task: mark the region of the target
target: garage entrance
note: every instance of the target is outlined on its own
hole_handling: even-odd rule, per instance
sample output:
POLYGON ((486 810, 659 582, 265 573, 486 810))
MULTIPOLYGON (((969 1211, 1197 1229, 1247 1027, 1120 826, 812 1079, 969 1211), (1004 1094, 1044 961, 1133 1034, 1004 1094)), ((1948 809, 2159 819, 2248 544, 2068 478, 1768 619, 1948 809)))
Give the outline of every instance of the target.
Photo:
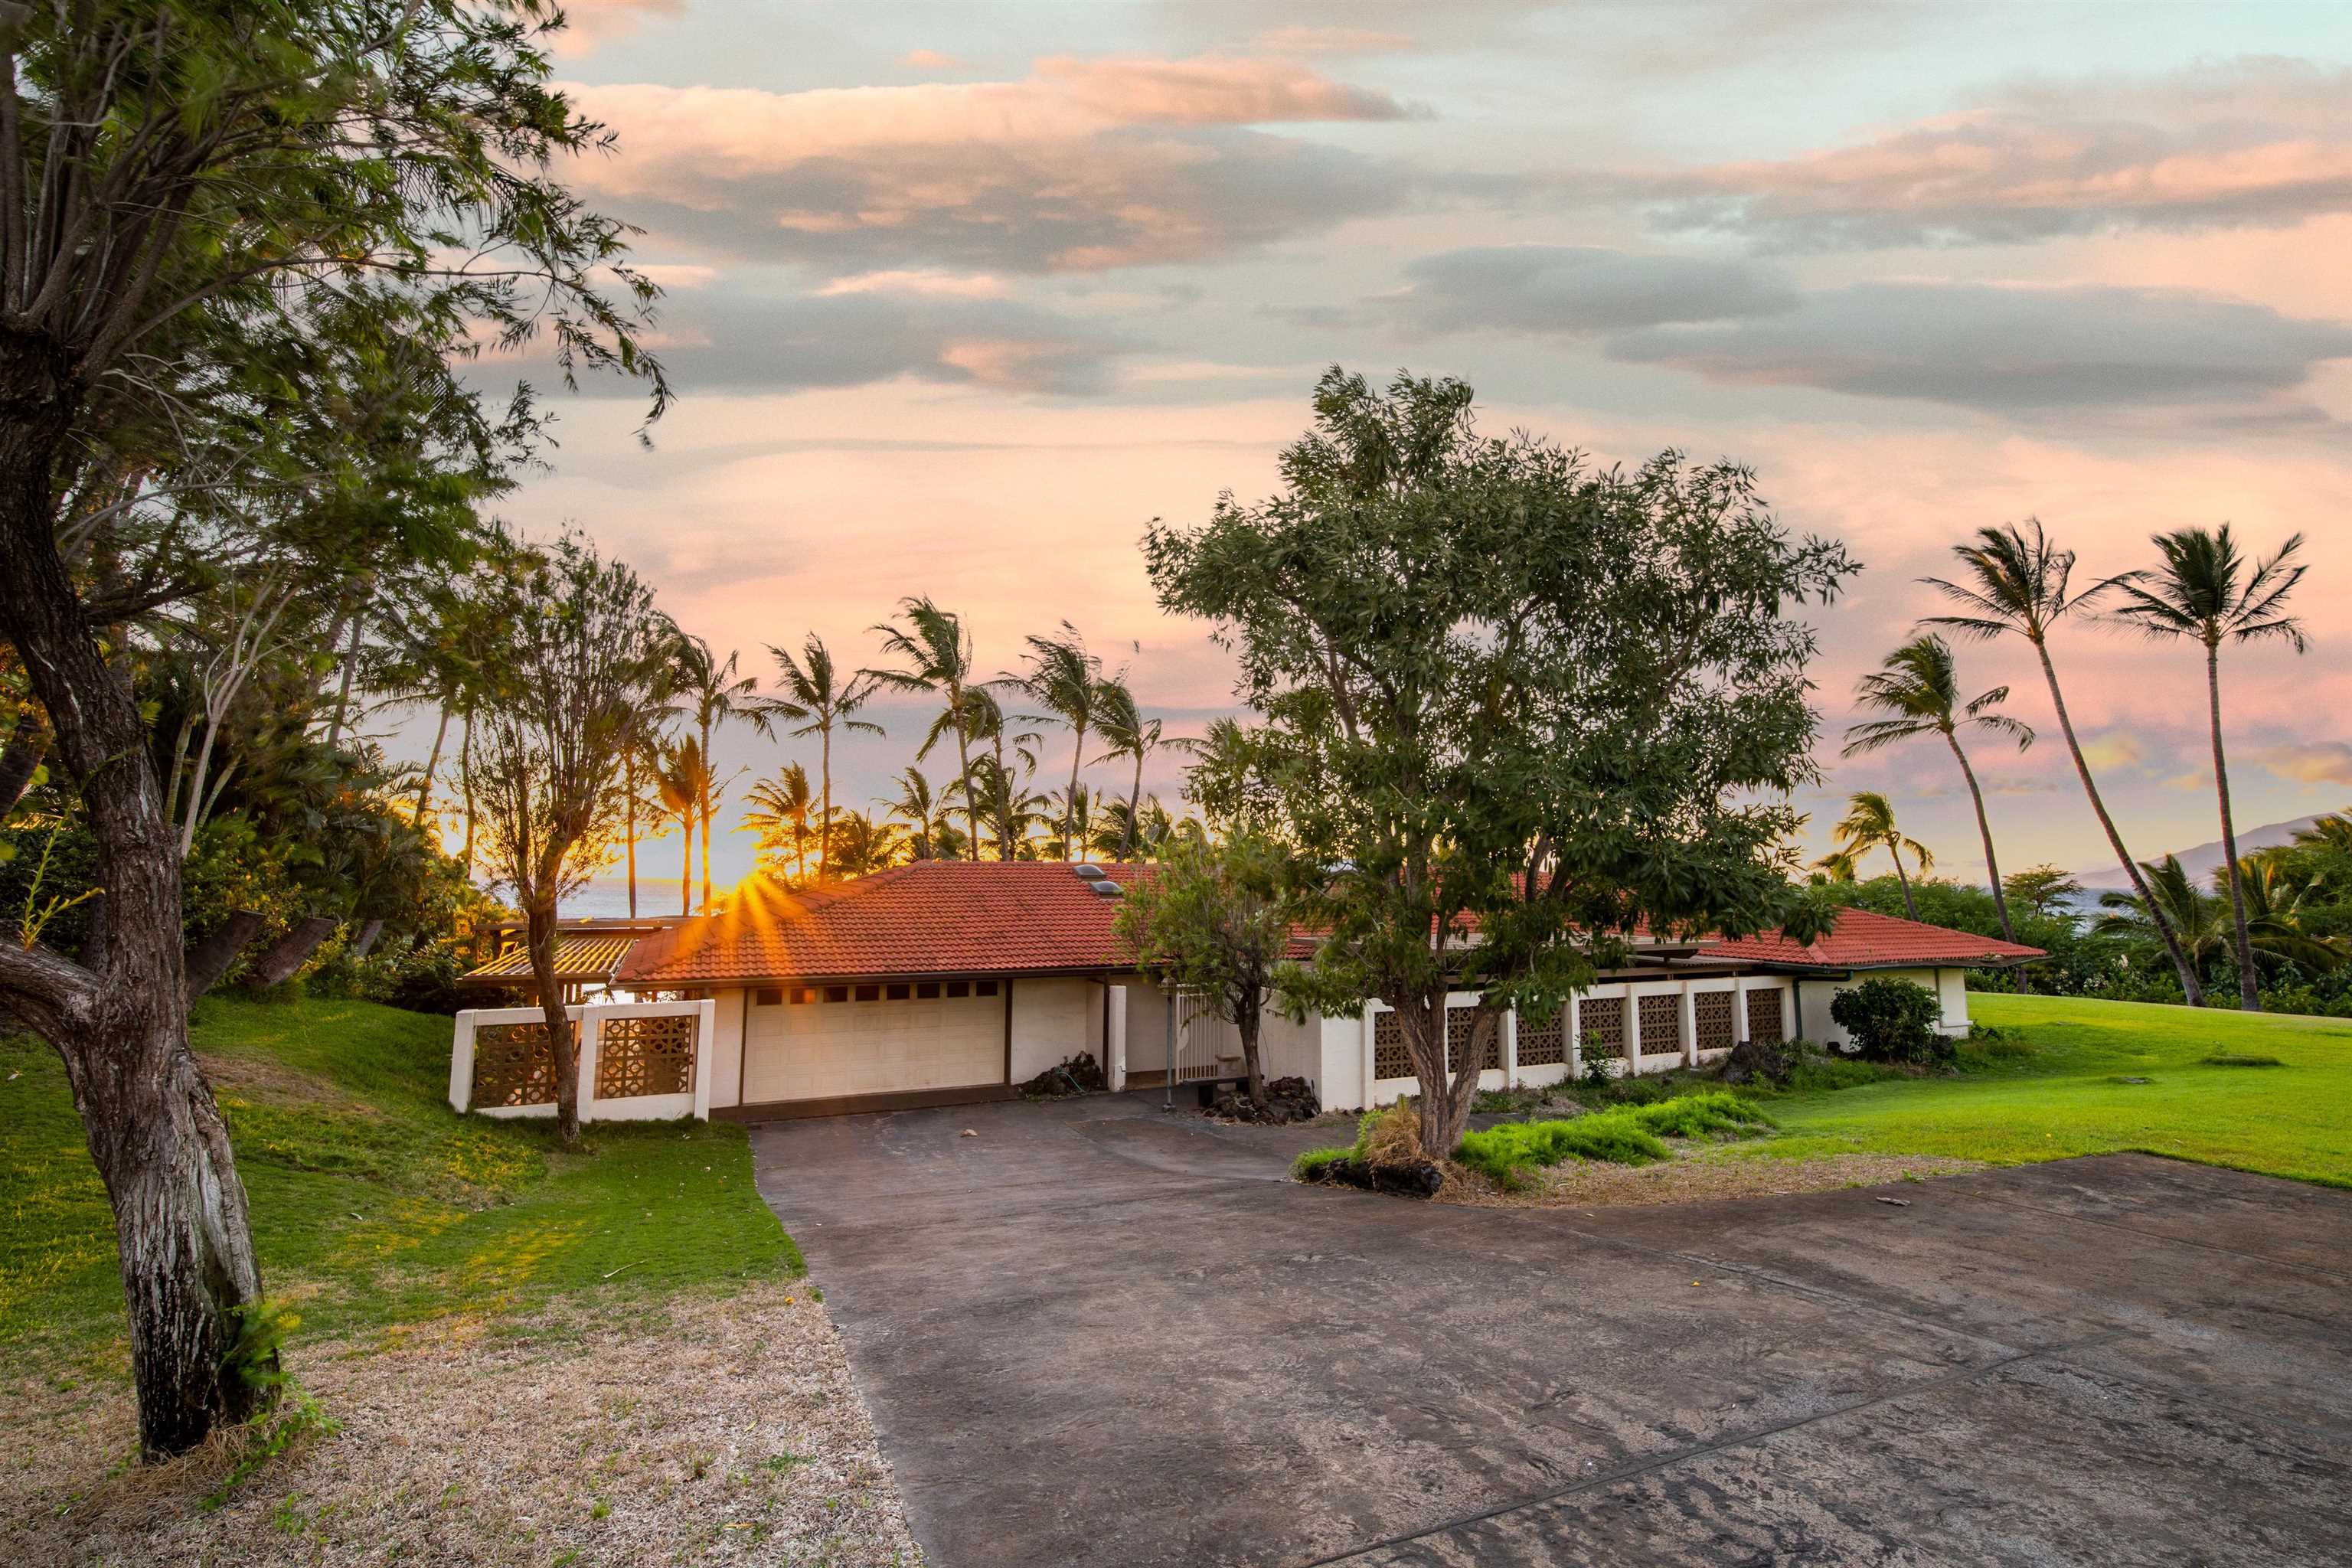
POLYGON ((1007 1000, 993 979, 803 985, 759 989, 751 995, 745 1024, 742 1100, 749 1104, 933 1091, 1006 1083, 1007 1000))

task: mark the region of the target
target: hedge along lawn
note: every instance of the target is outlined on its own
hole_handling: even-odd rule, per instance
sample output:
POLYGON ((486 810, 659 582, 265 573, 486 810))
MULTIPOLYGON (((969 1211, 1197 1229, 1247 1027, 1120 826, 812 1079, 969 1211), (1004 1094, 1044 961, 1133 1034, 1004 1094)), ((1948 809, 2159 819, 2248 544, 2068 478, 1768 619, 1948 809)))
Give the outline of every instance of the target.
MULTIPOLYGON (((467 1317, 490 1324, 524 1316, 553 1297, 599 1291, 623 1307, 681 1290, 722 1290, 748 1280, 802 1273, 801 1256, 755 1192, 747 1136, 739 1126, 698 1123, 588 1124, 576 1149, 564 1150, 551 1123, 458 1117, 446 1103, 451 1021, 360 1002, 257 1003, 209 999, 199 1006, 192 1038, 226 1113, 250 1203, 266 1290, 301 1318, 298 1335, 347 1334, 467 1317)), ((32 1336, 94 1349, 121 1342, 124 1323, 110 1215, 55 1052, 28 1036, 0 1038, 0 1348, 32 1336)))
POLYGON ((2070 998, 1972 993, 1969 1002, 1975 1021, 1998 1027, 2010 1042, 1966 1046, 1961 1075, 1891 1079, 1840 1091, 1775 1098, 1769 1103, 1785 1135, 1755 1148, 1763 1158, 1849 1152, 1946 1155, 2001 1164, 2129 1150, 2352 1188, 2352 1024, 2335 1020, 2070 998), (2207 1065, 2215 1055, 2272 1058, 2282 1065, 2207 1065))

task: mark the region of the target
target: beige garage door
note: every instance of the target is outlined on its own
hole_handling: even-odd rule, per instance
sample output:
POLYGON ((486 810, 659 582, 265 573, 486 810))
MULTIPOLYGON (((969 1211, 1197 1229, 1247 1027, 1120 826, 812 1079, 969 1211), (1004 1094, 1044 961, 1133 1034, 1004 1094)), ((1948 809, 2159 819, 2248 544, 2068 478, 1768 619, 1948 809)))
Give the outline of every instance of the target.
POLYGON ((925 1090, 1004 1082, 1004 1001, 994 981, 966 981, 785 988, 755 992, 747 1014, 743 1098, 751 1103, 925 1090))

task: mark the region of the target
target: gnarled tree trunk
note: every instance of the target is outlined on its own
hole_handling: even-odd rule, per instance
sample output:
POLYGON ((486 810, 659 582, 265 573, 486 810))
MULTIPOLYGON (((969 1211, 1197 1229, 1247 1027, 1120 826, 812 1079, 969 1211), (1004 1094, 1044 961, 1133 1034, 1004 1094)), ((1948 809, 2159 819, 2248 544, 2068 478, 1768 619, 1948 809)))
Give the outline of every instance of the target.
POLYGON ((144 1450, 159 1455, 182 1452, 200 1442, 218 1421, 246 1418, 268 1398, 267 1384, 229 1363, 247 1314, 262 1296, 245 1197, 223 1119, 187 1045, 179 861, 142 720, 127 678, 108 665, 55 541, 53 476, 75 402, 65 372, 36 342, 0 331, 0 621, 49 721, 58 764, 84 803, 97 847, 96 881, 104 890, 80 965, 41 948, 0 941, 0 999, 59 1052, 115 1216, 144 1450))

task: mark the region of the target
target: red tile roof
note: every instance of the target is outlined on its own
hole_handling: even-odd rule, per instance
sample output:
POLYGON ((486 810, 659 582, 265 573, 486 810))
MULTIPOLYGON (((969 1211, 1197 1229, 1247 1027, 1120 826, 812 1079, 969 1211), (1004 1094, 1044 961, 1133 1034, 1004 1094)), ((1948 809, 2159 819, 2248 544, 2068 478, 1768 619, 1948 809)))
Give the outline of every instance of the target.
POLYGON ((2046 957, 2044 950, 1861 910, 1842 910, 1833 932, 1811 944, 1800 944, 1777 931, 1706 944, 1704 955, 1790 966, 1829 969, 2000 965, 2046 957))
MULTIPOLYGON (((729 909, 639 939, 614 982, 624 988, 650 989, 779 980, 936 974, 1045 973, 1131 968, 1112 930, 1118 901, 1096 893, 1065 863, 929 861, 894 868, 843 883, 795 891, 761 877, 743 883, 729 909)), ((1824 969, 2003 963, 2044 956, 2040 950, 1850 909, 1831 935, 1807 947, 1774 932, 1705 944, 1702 956, 1824 969)), ((1124 887, 1151 874, 1149 867, 1105 865, 1102 873, 1124 887)), ((1300 932, 1293 956, 1311 956, 1312 933, 1300 932)))
MULTIPOLYGON (((1131 967, 1112 933, 1117 900, 1095 892, 1064 862, 926 862, 897 868, 852 880, 796 891, 761 877, 743 883, 729 909, 638 942, 616 984, 640 989, 742 981, 940 973, 992 973, 1131 967)), ((1140 866, 1102 866, 1109 879, 1126 886, 1148 872, 1140 866)))

